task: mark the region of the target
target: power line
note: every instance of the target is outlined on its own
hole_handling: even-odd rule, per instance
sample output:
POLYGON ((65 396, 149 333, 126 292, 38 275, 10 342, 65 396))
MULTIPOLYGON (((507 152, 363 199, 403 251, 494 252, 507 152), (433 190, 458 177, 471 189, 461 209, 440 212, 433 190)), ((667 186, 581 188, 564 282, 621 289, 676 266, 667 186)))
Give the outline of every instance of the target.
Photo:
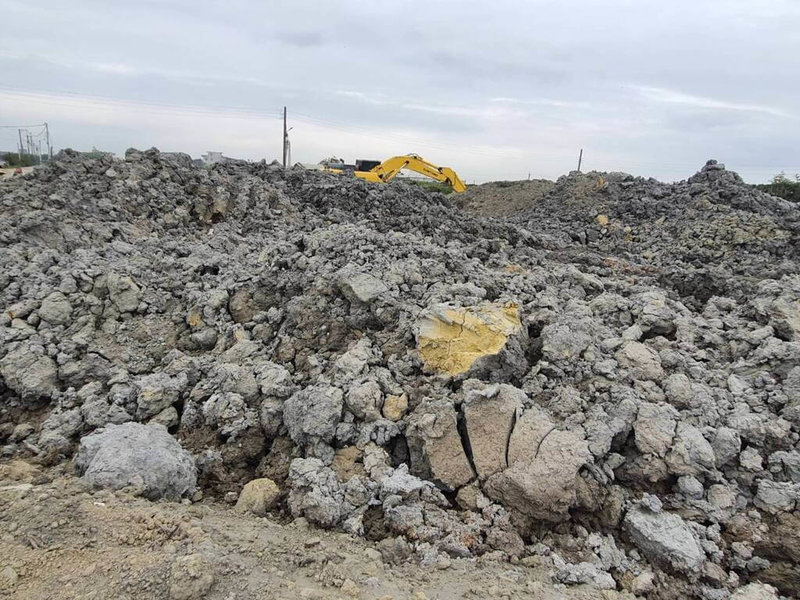
POLYGON ((38 127, 44 127, 47 125, 45 124, 37 124, 33 125, 0 125, 0 128, 5 129, 17 129, 21 128, 24 129, 28 129, 38 127))

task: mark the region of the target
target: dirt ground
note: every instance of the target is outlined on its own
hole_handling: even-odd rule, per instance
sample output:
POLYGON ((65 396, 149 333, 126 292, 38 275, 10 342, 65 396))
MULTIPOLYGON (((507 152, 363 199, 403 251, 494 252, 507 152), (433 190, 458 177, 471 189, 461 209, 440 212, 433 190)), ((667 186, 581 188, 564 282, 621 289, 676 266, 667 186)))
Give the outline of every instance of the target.
POLYGON ((102 599, 160 599, 185 600, 203 598, 223 600, 315 598, 408 599, 454 600, 460 598, 607 600, 633 596, 581 587, 568 588, 550 583, 547 570, 539 565, 511 564, 486 557, 479 559, 455 559, 427 567, 411 562, 394 566, 384 562, 375 544, 343 534, 318 530, 301 519, 282 523, 280 514, 271 519, 237 513, 231 506, 203 500, 192 503, 149 502, 125 492, 89 491, 63 467, 45 470, 21 461, 0 464, 0 597, 33 600, 102 599))
POLYGON ((509 217, 533 206, 552 190, 555 184, 551 180, 539 180, 503 181, 470 186, 464 194, 452 194, 451 198, 459 208, 473 215, 493 217, 509 217))

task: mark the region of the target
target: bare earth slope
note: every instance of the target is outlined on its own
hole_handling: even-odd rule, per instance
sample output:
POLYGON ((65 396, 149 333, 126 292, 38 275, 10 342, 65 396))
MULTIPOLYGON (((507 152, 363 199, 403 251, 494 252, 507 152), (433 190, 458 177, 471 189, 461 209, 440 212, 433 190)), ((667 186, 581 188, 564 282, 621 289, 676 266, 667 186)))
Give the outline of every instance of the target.
POLYGON ((477 559, 447 559, 424 569, 413 563, 395 564, 384 560, 376 544, 341 533, 331 533, 311 527, 302 519, 289 523, 237 513, 229 505, 204 502, 185 504, 146 501, 124 492, 89 491, 72 477, 13 463, 0 482, 0 514, 4 527, 0 542, 0 597, 34 600, 206 598, 210 600, 333 599, 425 599, 454 600, 465 598, 612 600, 626 595, 551 584, 547 570, 532 561, 510 565, 498 555, 477 559))

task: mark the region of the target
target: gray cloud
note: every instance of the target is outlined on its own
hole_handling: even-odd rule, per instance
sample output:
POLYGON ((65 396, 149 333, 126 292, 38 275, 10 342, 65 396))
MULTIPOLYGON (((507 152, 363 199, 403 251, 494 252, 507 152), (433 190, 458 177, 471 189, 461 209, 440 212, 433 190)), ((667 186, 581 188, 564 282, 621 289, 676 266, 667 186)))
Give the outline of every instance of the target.
MULTIPOLYGON (((587 168, 622 170, 669 179, 686 178, 710 156, 724 161, 751 180, 763 180, 780 169, 799 170, 800 82, 793 76, 800 51, 800 5, 793 0, 772 0, 767 7, 749 0, 580 2, 576 1, 407 3, 402 9, 383 3, 309 3, 243 0, 206 3, 184 0, 114 3, 86 0, 70 3, 0 0, 0 71, 0 114, 5 125, 22 120, 50 121, 58 144, 86 148, 96 145, 120 152, 130 145, 154 144, 195 154, 214 148, 235 156, 275 158, 280 155, 279 109, 290 106, 294 159, 312 162, 333 154, 352 159, 413 151, 458 169, 469 181, 532 176, 554 177, 572 168, 579 148, 584 147, 587 168)), ((13 139, 0 132, 0 147, 14 147, 13 139)))

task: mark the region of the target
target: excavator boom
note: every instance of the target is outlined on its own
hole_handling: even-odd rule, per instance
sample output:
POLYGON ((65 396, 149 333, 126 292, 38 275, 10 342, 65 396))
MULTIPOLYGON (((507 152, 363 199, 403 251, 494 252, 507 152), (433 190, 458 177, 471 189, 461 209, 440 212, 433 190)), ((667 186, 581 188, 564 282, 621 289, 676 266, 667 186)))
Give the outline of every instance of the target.
POLYGON ((456 192, 466 192, 466 185, 450 167, 439 167, 414 154, 391 157, 368 171, 354 171, 355 176, 367 181, 388 183, 398 175, 402 169, 408 169, 450 186, 456 192))

